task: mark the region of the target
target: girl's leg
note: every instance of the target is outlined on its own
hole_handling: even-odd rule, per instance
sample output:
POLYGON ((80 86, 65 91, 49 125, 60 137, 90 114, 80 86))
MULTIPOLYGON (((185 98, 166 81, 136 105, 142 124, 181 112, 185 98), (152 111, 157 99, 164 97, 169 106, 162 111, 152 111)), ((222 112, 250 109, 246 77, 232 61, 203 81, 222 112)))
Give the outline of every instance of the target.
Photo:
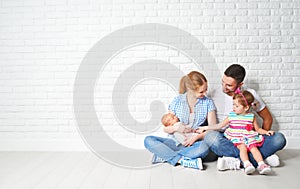
POLYGON ((185 147, 181 146, 183 145, 177 146, 174 140, 168 138, 164 138, 155 136, 147 136, 144 140, 144 144, 145 148, 159 157, 165 160, 169 163, 173 165, 177 165, 176 164, 182 156, 177 152, 181 149, 185 147))
POLYGON ((238 148, 240 152, 239 155, 240 153, 240 159, 243 161, 241 162, 249 161, 249 159, 247 151, 247 146, 245 144, 241 144, 236 147, 238 148))
MULTIPOLYGON (((279 132, 275 132, 274 135, 270 136, 264 135, 264 144, 260 147, 258 148, 264 160, 265 159, 278 151, 284 148, 286 144, 286 140, 284 135, 283 134, 279 132)), ((258 165, 251 153, 249 153, 249 157, 251 162, 252 162, 255 167, 258 165)))
POLYGON ((271 170, 270 166, 266 164, 263 160, 263 158, 260 152, 257 147, 252 147, 250 150, 250 151, 252 154, 254 158, 258 164, 257 170, 258 170, 260 174, 268 174, 272 171, 271 170))
POLYGON ((260 152, 257 147, 252 147, 250 150, 250 151, 252 154, 252 155, 256 162, 263 162, 263 158, 260 152))
POLYGON ((249 160, 247 149, 247 146, 245 144, 241 144, 236 147, 240 150, 240 157, 243 163, 244 169, 245 167, 245 172, 246 174, 250 174, 254 172, 255 171, 255 167, 253 166, 249 160))

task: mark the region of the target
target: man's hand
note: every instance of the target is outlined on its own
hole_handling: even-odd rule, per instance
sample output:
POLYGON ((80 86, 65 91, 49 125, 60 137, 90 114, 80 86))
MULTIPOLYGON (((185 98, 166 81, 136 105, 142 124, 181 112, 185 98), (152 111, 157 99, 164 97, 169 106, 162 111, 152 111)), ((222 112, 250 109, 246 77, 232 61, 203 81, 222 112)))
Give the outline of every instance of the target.
POLYGON ((274 135, 274 131, 268 130, 270 131, 267 131, 266 135, 270 136, 274 135))

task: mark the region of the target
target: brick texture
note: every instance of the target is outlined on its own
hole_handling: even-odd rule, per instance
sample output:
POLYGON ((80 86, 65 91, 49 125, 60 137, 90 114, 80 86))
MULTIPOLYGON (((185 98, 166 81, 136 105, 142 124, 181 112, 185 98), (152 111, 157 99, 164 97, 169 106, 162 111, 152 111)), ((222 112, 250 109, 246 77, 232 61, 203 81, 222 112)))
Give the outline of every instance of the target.
MULTIPOLYGON (((211 54, 221 74, 224 69, 233 62, 238 62, 247 69, 246 84, 258 91, 274 116, 274 129, 284 133, 289 141, 288 148, 300 148, 300 121, 298 117, 300 109, 300 2, 295 0, 160 0, 156 1, 146 0, 104 0, 100 1, 90 0, 0 0, 0 150, 87 150, 77 128, 73 108, 73 97, 74 83, 77 71, 84 57, 97 42, 113 32, 131 25, 147 23, 158 23, 173 26, 185 31, 196 37, 211 54)), ((115 116, 111 101, 115 82, 125 70, 135 63, 150 59, 168 62, 178 68, 185 74, 193 70, 203 71, 181 51, 163 45, 147 43, 125 48, 113 57, 100 72, 95 86, 94 101, 98 118, 105 131, 112 139, 132 148, 143 148, 143 139, 145 135, 132 132, 121 126, 115 116)), ((128 108, 133 118, 142 123, 151 118, 150 104, 156 100, 163 102, 166 110, 168 104, 177 93, 178 86, 171 86, 167 83, 156 78, 148 78, 133 85, 128 100, 128 108)), ((216 78, 204 71, 209 79, 221 82, 221 78, 216 78)), ((154 134, 161 134, 161 127, 154 132, 154 134)))

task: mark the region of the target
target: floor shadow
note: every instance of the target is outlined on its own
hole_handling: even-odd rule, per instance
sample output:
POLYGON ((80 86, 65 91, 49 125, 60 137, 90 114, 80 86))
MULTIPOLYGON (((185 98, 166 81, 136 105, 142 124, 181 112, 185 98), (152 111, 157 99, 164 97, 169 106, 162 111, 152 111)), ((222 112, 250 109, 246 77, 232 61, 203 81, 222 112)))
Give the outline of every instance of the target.
POLYGON ((279 157, 281 161, 289 160, 291 159, 298 158, 300 155, 300 150, 298 149, 284 149, 276 153, 279 157))

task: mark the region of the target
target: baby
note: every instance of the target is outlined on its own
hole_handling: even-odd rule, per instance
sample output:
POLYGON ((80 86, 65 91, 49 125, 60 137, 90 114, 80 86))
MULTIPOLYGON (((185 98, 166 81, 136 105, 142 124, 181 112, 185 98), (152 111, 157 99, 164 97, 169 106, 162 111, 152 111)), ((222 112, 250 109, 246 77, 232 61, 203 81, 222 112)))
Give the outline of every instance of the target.
POLYGON ((167 113, 163 115, 161 119, 162 124, 166 127, 172 126, 174 127, 178 127, 174 133, 173 134, 175 138, 180 144, 184 144, 185 141, 189 138, 197 134, 198 133, 194 133, 194 130, 190 127, 189 126, 184 124, 179 121, 178 117, 172 113, 167 113))

